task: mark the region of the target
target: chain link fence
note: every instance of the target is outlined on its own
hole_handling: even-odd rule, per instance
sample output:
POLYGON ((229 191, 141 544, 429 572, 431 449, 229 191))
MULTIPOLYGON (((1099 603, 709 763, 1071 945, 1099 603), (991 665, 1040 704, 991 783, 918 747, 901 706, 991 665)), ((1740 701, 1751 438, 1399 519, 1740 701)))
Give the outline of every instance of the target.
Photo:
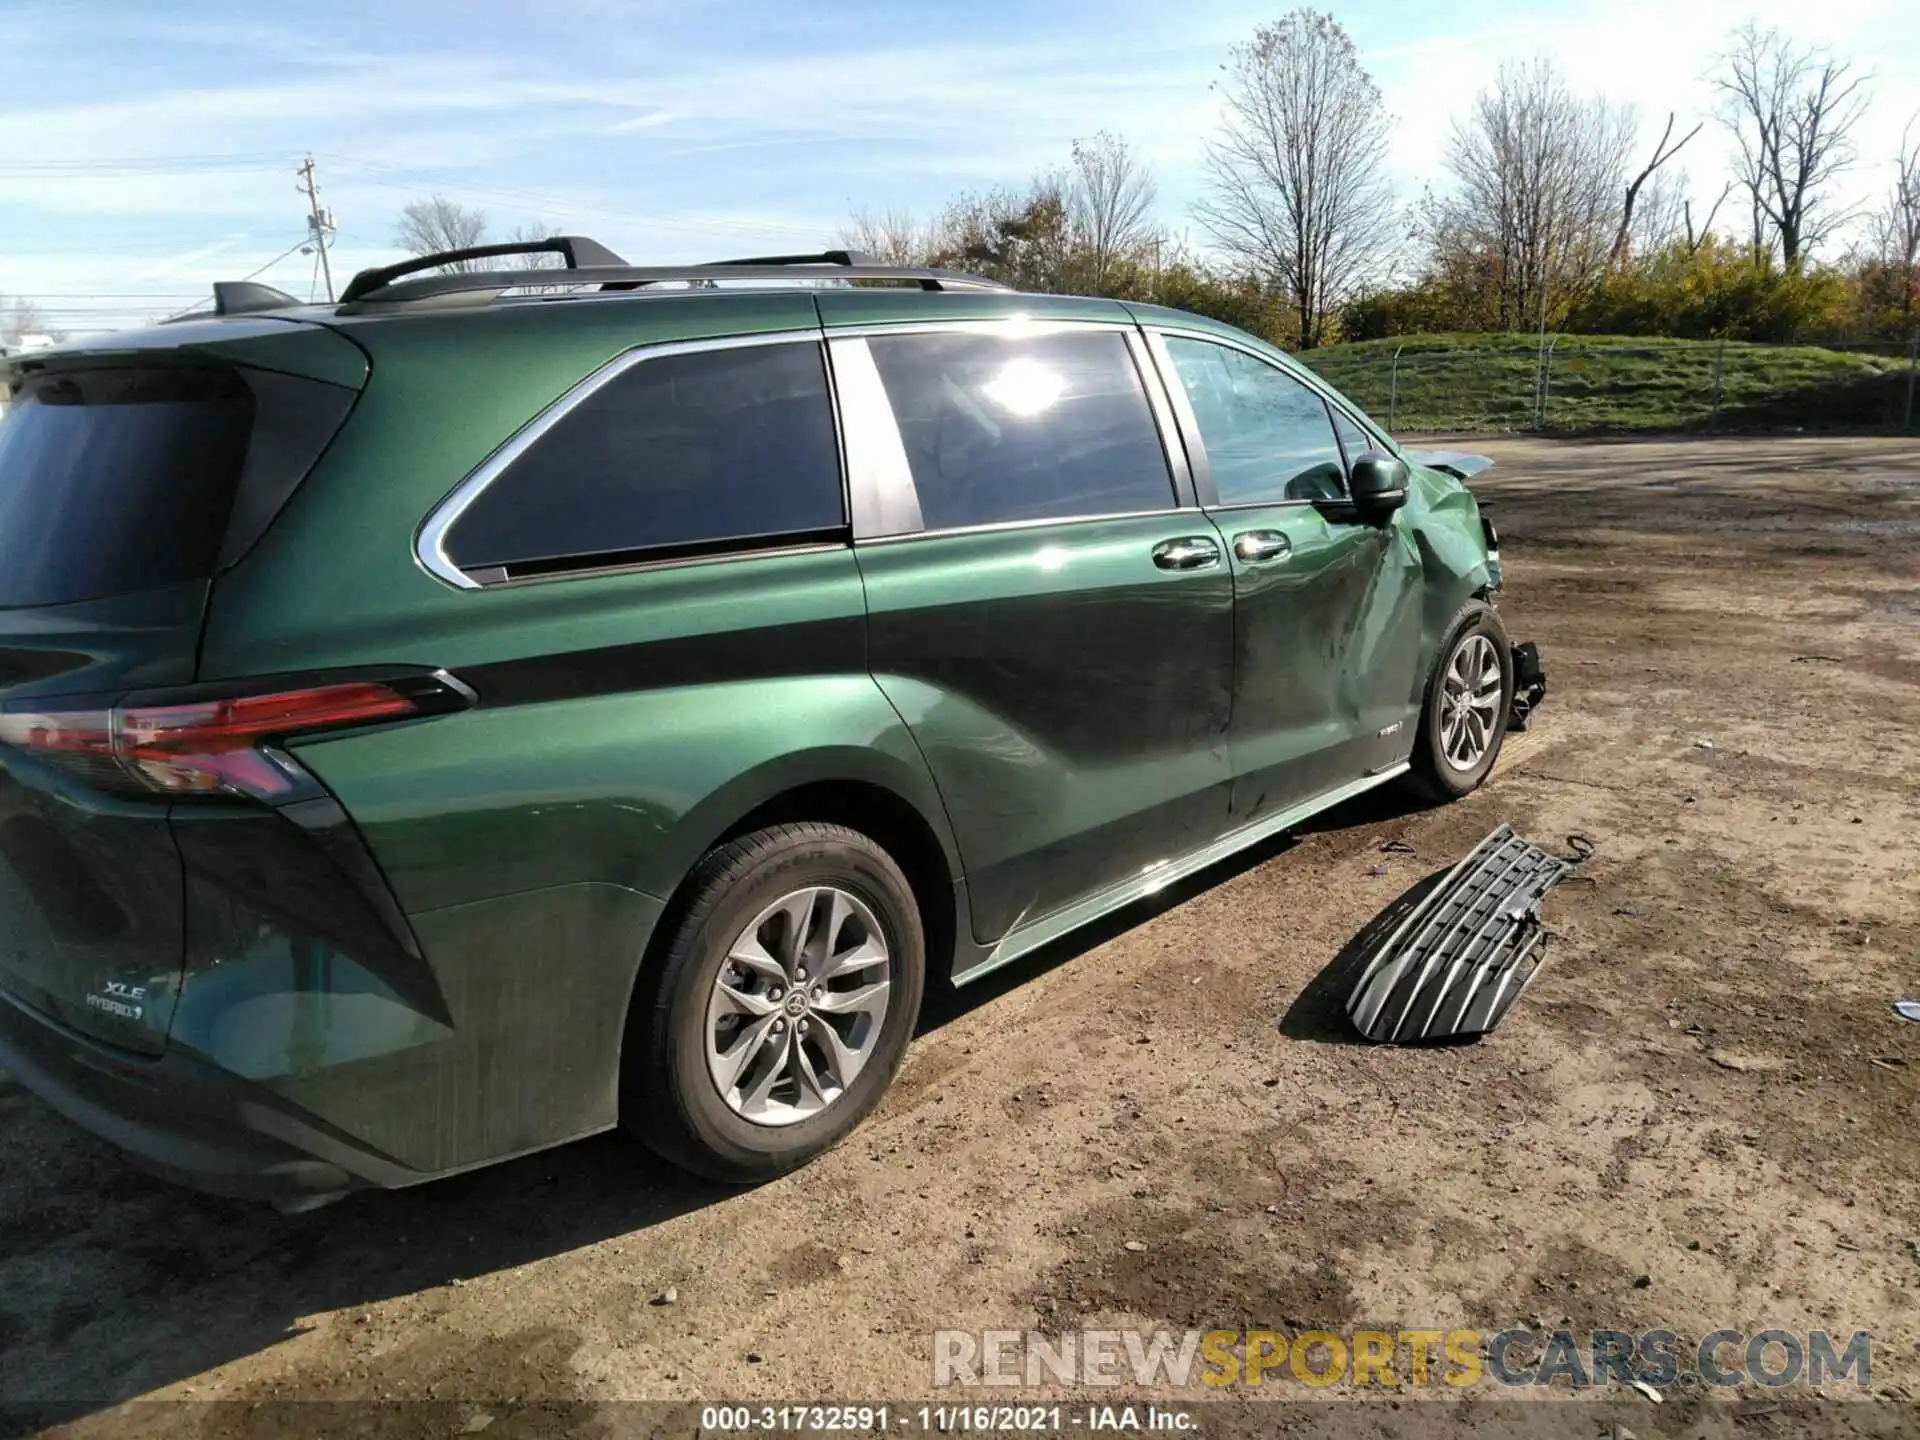
POLYGON ((1819 347, 1683 340, 1618 341, 1579 336, 1505 337, 1477 336, 1426 337, 1335 346, 1298 356, 1391 430, 1556 431, 1822 429, 1916 430, 1920 423, 1920 339, 1819 347))

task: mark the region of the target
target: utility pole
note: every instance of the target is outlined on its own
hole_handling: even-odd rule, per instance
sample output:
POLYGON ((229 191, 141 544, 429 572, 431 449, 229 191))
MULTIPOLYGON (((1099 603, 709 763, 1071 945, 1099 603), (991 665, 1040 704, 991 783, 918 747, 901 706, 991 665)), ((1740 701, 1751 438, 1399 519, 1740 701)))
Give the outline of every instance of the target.
POLYGON ((335 298, 327 247, 328 236, 334 228, 331 212, 322 210, 318 203, 319 188, 315 178, 315 163, 310 153, 296 172, 300 177, 300 183, 296 188, 307 196, 310 207, 309 226, 311 241, 317 252, 325 284, 328 303, 332 304, 335 298))

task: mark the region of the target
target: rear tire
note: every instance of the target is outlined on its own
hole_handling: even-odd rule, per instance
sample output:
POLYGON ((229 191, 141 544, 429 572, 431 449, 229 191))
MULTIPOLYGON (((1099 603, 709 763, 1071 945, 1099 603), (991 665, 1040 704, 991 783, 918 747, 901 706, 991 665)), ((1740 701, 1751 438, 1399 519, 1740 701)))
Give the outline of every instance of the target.
POLYGON ((1442 804, 1470 793, 1484 782, 1497 760, 1511 711, 1514 677, 1510 642, 1496 611, 1484 601, 1474 599, 1463 606, 1449 625, 1428 682, 1411 761, 1410 783, 1428 798, 1442 804))
POLYGON ((636 995, 629 1023, 622 1103, 622 1124, 663 1157, 706 1177, 738 1185, 764 1181, 797 1167, 845 1138, 877 1104, 901 1063, 916 1023, 924 985, 925 935, 911 885, 891 856, 870 838, 846 827, 809 822, 777 825, 745 835, 709 852, 690 876, 687 903, 657 966, 636 995))

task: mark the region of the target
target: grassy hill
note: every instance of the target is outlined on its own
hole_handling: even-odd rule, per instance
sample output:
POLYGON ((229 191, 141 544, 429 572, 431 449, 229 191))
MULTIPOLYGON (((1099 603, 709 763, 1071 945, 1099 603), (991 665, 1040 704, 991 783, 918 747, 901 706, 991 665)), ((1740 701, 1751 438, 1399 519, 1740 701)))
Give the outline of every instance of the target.
MULTIPOLYGON (((1905 416, 1909 378, 1908 357, 1803 346, 1605 336, 1563 336, 1554 344, 1548 378, 1544 429, 1567 431, 1808 428, 1899 428, 1905 416)), ((1536 428, 1540 347, 1537 338, 1502 334, 1429 334, 1330 346, 1298 356, 1382 422, 1398 430, 1492 430, 1536 428), (1400 351, 1394 386, 1394 351, 1400 351)), ((1913 419, 1920 424, 1920 398, 1913 419)))

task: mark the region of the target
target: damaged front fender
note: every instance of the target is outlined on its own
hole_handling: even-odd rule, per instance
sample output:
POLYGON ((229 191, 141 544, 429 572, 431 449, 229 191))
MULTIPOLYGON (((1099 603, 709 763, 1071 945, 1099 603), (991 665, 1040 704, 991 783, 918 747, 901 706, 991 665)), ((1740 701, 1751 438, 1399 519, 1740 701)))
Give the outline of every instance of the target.
POLYGON ((1434 450, 1434 451, 1404 451, 1404 458, 1413 463, 1448 474, 1464 481, 1492 467, 1494 462, 1487 456, 1465 452, 1434 450))
MULTIPOLYGON (((1422 654, 1435 657, 1446 638, 1446 629, 1468 600, 1497 592, 1501 585, 1497 556, 1474 496, 1453 474, 1423 465, 1411 469, 1410 503, 1405 513, 1408 537, 1417 550, 1424 583, 1421 621, 1422 654)), ((1417 705, 1422 698, 1429 667, 1422 665, 1414 676, 1410 702, 1417 705)))

